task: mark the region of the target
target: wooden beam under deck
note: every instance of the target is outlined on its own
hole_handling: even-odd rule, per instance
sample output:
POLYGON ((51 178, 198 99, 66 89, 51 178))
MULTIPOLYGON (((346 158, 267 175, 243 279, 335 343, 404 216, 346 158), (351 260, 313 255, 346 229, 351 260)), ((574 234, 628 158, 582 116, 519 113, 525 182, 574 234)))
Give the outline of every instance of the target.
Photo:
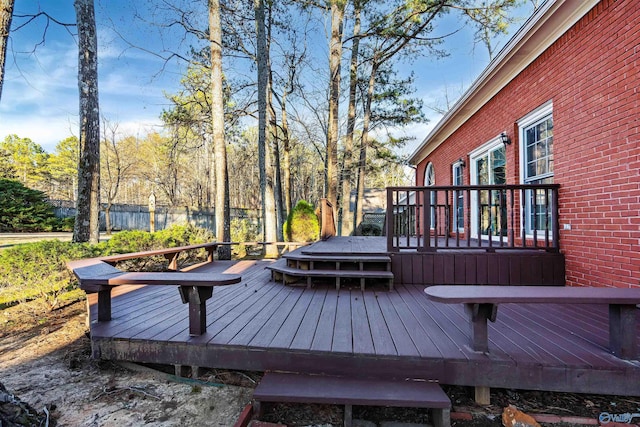
MULTIPOLYGON (((266 261, 245 261, 234 264, 217 262, 198 268, 198 272, 214 271, 241 274, 243 281, 239 284, 215 289, 207 305, 207 332, 199 337, 189 337, 187 315, 175 290, 161 287, 119 287, 113 295, 111 322, 92 322, 93 356, 109 359, 247 370, 277 370, 390 378, 422 378, 448 384, 640 396, 640 362, 622 360, 608 352, 608 313, 606 305, 525 305, 503 304, 495 324, 490 324, 489 353, 474 352, 469 346, 467 317, 462 305, 447 305, 429 301, 423 293, 424 286, 398 285, 392 292, 383 287, 361 290, 318 285, 310 289, 286 286, 271 281, 266 261)), ((91 305, 91 316, 95 321, 95 305, 91 305)))

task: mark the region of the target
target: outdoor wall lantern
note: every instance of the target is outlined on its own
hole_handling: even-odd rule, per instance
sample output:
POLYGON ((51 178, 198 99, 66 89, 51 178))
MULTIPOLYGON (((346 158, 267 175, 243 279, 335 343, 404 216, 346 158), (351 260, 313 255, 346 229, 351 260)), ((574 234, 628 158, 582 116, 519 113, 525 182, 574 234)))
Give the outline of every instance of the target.
POLYGON ((506 132, 502 132, 500 135, 501 140, 504 145, 509 145, 511 144, 511 140, 507 134, 506 132))
POLYGON ((457 162, 462 168, 466 167, 466 163, 464 159, 463 158, 459 158, 457 162))

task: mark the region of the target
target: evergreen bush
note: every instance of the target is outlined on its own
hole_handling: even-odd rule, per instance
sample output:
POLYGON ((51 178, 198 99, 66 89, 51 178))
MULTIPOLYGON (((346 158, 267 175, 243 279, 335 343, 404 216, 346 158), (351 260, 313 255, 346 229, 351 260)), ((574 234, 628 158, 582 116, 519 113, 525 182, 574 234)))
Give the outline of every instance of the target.
POLYGON ((46 196, 43 192, 29 188, 17 181, 5 179, 0 179, 0 232, 26 232, 49 231, 56 231, 62 228, 62 222, 54 216, 53 208, 46 200, 46 196))
POLYGON ((301 242, 311 242, 319 239, 320 227, 319 220, 312 205, 302 199, 295 206, 290 213, 284 226, 284 233, 288 241, 301 242))

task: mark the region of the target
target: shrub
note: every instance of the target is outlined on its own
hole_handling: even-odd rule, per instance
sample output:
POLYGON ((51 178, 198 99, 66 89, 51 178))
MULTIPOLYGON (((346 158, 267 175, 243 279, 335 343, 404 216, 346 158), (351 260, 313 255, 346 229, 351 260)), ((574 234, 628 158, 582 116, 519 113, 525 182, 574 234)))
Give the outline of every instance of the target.
MULTIPOLYGON (((230 232, 232 241, 237 242, 248 242, 257 240, 259 233, 258 227, 246 218, 244 219, 233 219, 230 224, 231 228, 230 232)), ((232 247, 233 254, 239 258, 243 258, 247 256, 247 249, 245 245, 237 245, 232 247)))
POLYGON ((21 302, 37 298, 43 298, 51 309, 56 308, 61 294, 78 287, 75 278, 66 267, 66 261, 100 255, 100 247, 84 244, 80 244, 55 240, 47 240, 38 242, 18 245, 0 251, 0 306, 21 302))
POLYGON ((0 231, 22 232, 25 231, 52 231, 60 229, 60 221, 55 217, 52 206, 46 201, 46 197, 44 193, 40 191, 31 189, 17 181, 5 179, 0 179, 0 231))
POLYGON ((320 231, 320 226, 318 218, 312 205, 305 201, 301 200, 296 205, 289 215, 285 224, 284 229, 285 236, 288 241, 307 242, 318 240, 320 231))

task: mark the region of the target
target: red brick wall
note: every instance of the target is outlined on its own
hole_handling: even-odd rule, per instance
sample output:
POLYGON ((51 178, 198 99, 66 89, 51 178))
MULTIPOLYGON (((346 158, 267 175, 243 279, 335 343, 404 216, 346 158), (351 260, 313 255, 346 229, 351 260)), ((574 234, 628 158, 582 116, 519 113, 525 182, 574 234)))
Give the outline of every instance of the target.
MULTIPOLYGON (((443 144, 417 167, 417 184, 422 185, 426 162, 431 161, 435 165, 436 185, 451 185, 451 165, 460 157, 466 158, 469 152, 506 130, 514 143, 507 147, 507 183, 519 183, 519 153, 517 120, 549 100, 553 100, 555 183, 560 184, 560 225, 570 224, 572 230, 561 230, 560 245, 566 259, 567 284, 577 286, 640 287, 640 6, 636 0, 603 0, 510 83, 443 144)), ((465 171, 465 183, 469 183, 468 166, 465 171)))

